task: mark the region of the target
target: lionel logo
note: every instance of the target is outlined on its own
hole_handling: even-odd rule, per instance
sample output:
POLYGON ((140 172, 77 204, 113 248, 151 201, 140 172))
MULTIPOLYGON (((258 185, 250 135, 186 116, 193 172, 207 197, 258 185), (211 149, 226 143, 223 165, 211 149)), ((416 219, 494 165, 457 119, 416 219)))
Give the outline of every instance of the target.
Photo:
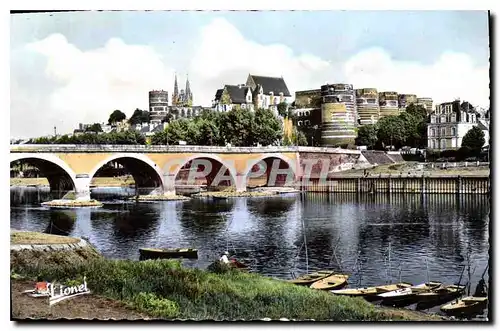
POLYGON ((91 293, 87 286, 86 279, 84 276, 83 284, 72 286, 58 285, 53 283, 45 282, 36 282, 34 290, 30 290, 23 292, 30 296, 35 297, 49 297, 49 305, 53 305, 59 302, 73 297, 91 293))

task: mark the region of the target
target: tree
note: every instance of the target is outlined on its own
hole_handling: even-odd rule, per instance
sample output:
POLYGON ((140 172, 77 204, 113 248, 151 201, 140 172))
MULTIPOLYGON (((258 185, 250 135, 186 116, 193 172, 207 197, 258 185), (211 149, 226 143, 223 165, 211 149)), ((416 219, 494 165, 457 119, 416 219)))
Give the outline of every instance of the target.
POLYGON ((252 142, 252 137, 251 135, 254 124, 254 114, 255 113, 240 109, 232 109, 231 111, 221 114, 220 121, 220 126, 225 142, 229 143, 233 146, 251 146, 252 142))
POLYGON ((356 145, 361 146, 367 146, 368 149, 372 149, 375 145, 377 142, 378 138, 377 136, 378 130, 376 125, 371 124, 369 125, 365 125, 360 127, 358 131, 358 135, 356 139, 355 138, 356 145))
POLYGON ((150 115, 149 111, 144 111, 137 108, 129 120, 130 125, 135 125, 143 123, 149 123, 150 121, 150 115))
POLYGON ((379 120, 377 124, 378 128, 378 142, 385 146, 402 146, 402 145, 406 139, 405 124, 401 118, 397 116, 387 116, 379 120))
POLYGON ((108 124, 110 124, 110 125, 115 123, 120 122, 126 119, 126 115, 122 112, 119 110, 114 110, 110 115, 108 120, 108 124))
POLYGON ((417 114, 413 113, 404 112, 399 115, 399 118, 403 121, 405 136, 404 143, 403 141, 404 145, 414 147, 418 147, 420 140, 420 134, 421 134, 419 125, 422 121, 422 117, 417 114))
POLYGON ((462 140, 462 147, 466 147, 470 150, 472 154, 476 156, 480 154, 481 150, 485 143, 485 135, 483 131, 477 126, 474 126, 467 132, 462 140))
POLYGON ((99 123, 95 123, 90 126, 86 128, 85 132, 93 132, 97 133, 99 132, 103 132, 101 125, 99 123))
POLYGON ((427 110, 422 106, 411 103, 410 105, 406 107, 405 112, 406 113, 410 114, 417 117, 420 121, 421 120, 425 121, 428 115, 427 112, 427 110))
POLYGON ((280 141, 283 135, 282 124, 281 122, 275 115, 271 110, 257 109, 255 112, 254 120, 254 124, 251 129, 250 142, 249 140, 250 145, 259 144, 266 146, 274 144, 279 141, 280 141))
POLYGON ((282 102, 277 105, 278 113, 280 116, 284 117, 288 117, 288 106, 286 102, 282 102))

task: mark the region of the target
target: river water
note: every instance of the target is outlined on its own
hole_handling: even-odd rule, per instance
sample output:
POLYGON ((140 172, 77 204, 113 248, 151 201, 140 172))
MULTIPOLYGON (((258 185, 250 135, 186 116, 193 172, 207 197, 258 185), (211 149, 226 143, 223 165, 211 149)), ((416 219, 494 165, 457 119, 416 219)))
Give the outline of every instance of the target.
MULTIPOLYGON (((400 280, 416 284, 431 280, 450 284, 457 283, 470 251, 472 293, 489 260, 489 224, 490 202, 488 196, 425 195, 396 195, 304 194, 267 198, 242 198, 213 201, 196 199, 182 202, 125 202, 124 197, 135 194, 132 189, 94 189, 92 196, 106 204, 100 209, 51 210, 40 206, 40 202, 50 200, 48 188, 11 188, 11 228, 74 236, 86 236, 107 258, 138 259, 140 247, 193 247, 199 249, 199 258, 195 260, 184 260, 184 266, 205 268, 225 250, 247 263, 253 271, 269 276, 285 279, 313 270, 328 269, 342 270, 350 274, 350 286, 373 285, 400 280)), ((466 269, 461 284, 468 280, 466 269)), ((437 313, 439 306, 429 310, 437 313)))

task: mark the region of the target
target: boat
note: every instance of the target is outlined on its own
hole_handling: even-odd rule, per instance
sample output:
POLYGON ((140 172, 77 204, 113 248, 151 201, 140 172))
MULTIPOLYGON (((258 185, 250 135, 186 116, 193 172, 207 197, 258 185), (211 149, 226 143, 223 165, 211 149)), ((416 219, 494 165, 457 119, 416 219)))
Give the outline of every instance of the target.
POLYGON ((398 290, 398 289, 407 288, 413 286, 412 284, 408 283, 399 283, 395 284, 391 284, 376 286, 358 288, 344 289, 340 290, 336 290, 330 291, 336 295, 341 295, 355 297, 363 297, 370 301, 380 300, 377 294, 380 294, 398 290))
POLYGON ((479 297, 469 296, 452 302, 445 305, 440 308, 446 314, 455 316, 472 315, 479 313, 486 308, 488 297, 479 297))
POLYGON ((418 303, 416 309, 418 310, 422 310, 434 307, 436 305, 448 302, 461 296, 464 292, 466 287, 465 286, 451 285, 445 285, 428 292, 418 293, 417 295, 418 303))
POLYGON ((235 259, 231 259, 229 264, 230 264, 231 267, 238 269, 238 270, 247 272, 249 271, 249 267, 243 263, 240 262, 235 259))
POLYGON ((198 259, 198 250, 190 248, 179 248, 175 249, 163 248, 139 248, 140 256, 140 260, 151 259, 158 259, 181 258, 185 258, 198 259))
POLYGON ((435 282, 428 282, 430 283, 425 283, 414 286, 409 287, 400 289, 394 291, 383 293, 377 296, 382 299, 382 304, 387 305, 400 307, 404 307, 418 302, 417 294, 431 291, 441 286, 443 283, 435 282))
POLYGON ((322 279, 334 274, 334 272, 332 271, 321 270, 315 272, 300 276, 295 279, 289 280, 287 281, 294 284, 299 285, 309 286, 315 282, 322 279))
POLYGON ((319 280, 311 284, 310 287, 314 289, 325 290, 332 290, 339 289, 347 285, 347 281, 349 277, 348 275, 344 274, 333 274, 324 278, 319 280))

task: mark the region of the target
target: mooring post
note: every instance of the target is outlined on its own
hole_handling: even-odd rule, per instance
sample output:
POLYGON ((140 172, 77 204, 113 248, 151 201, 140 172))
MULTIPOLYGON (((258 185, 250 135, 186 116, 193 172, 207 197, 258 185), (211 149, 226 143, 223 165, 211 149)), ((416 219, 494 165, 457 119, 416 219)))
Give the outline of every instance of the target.
POLYGON ((461 191, 462 181, 462 179, 460 175, 458 175, 456 179, 456 194, 459 195, 461 191))
POLYGON ((387 180, 388 192, 387 190, 388 194, 390 194, 392 193, 392 179, 390 173, 389 176, 387 180))
POLYGON ((421 194, 425 194, 426 192, 426 180, 424 175, 422 175, 421 182, 421 194))

